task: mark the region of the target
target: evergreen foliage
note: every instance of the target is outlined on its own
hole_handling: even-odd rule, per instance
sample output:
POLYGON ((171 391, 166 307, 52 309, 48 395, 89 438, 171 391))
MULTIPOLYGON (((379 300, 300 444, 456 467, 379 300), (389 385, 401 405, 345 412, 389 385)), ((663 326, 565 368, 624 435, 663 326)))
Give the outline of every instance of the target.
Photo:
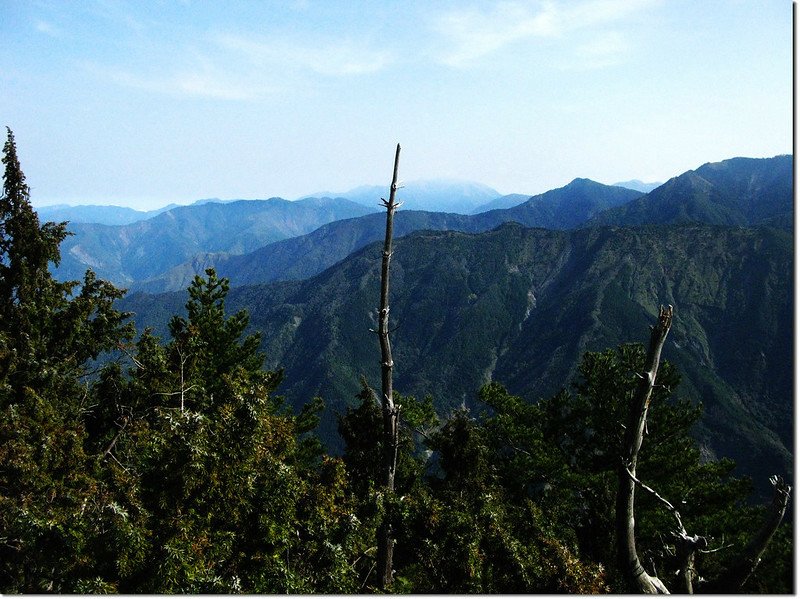
POLYGON ((64 224, 40 223, 29 202, 29 190, 18 160, 14 136, 9 129, 3 157, 5 168, 3 192, 0 202, 0 404, 0 587, 5 592, 77 591, 80 580, 96 567, 93 550, 104 519, 103 504, 105 489, 94 476, 97 458, 85 449, 85 415, 92 408, 87 385, 88 361, 131 335, 131 327, 123 325, 125 315, 115 310, 112 303, 123 294, 87 271, 79 291, 77 282, 56 282, 50 275, 48 265, 59 261, 59 245, 66 235, 64 224))
MULTIPOLYGON (((123 293, 87 271, 82 282, 56 282, 48 273, 66 233, 63 225, 38 223, 10 130, 4 149, 5 176, 0 211, 0 583, 2 593, 352 593, 375 591, 376 530, 387 517, 397 537, 393 593, 599 593, 623 590, 614 555, 614 496, 625 410, 645 357, 640 345, 583 354, 575 385, 533 405, 492 381, 479 390, 480 413, 463 407, 437 414, 432 396, 421 401, 394 392, 393 400, 402 407, 394 494, 381 493, 382 415, 376 395, 363 378, 357 401, 337 419, 344 450, 342 457, 326 455, 315 433, 323 403, 316 397, 294 414, 277 394, 284 372, 265 370, 258 335, 250 335, 247 311, 226 312, 230 283, 210 268, 190 285, 184 314, 170 319, 166 343, 148 329, 137 336, 113 304, 123 293), (113 349, 120 357, 93 373, 98 356, 113 349)), ((733 462, 704 459, 691 434, 702 408, 671 394, 681 381, 676 368, 665 362, 659 372, 638 472, 643 481, 678 506, 686 528, 710 538, 712 551, 698 556, 697 570, 708 579, 723 571, 756 528, 762 509, 748 504, 751 481, 732 476, 733 462)), ((636 508, 640 552, 668 584, 677 561, 673 517, 656 498, 642 492, 636 508)), ((776 534, 762 565, 744 589, 753 592, 792 592, 792 525, 786 524, 776 534)), ((467 279, 466 284, 487 286, 486 303, 504 291, 495 284, 467 279)), ((474 317, 489 326, 485 312, 474 317)))

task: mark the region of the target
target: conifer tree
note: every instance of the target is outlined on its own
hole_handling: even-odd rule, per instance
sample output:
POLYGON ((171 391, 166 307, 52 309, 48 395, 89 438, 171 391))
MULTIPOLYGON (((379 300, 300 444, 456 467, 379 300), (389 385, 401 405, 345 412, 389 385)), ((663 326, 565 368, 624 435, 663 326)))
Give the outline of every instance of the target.
POLYGON ((353 517, 346 493, 343 462, 314 454, 314 443, 301 438, 316 425, 320 402, 314 400, 296 416, 287 411, 275 391, 283 374, 263 370, 257 335, 247 335, 248 314, 242 311, 226 315, 227 282, 210 269, 190 285, 185 317, 176 315, 169 324, 173 339, 165 345, 147 331, 136 344, 131 374, 126 379, 118 367, 110 366, 94 390, 97 404, 117 407, 114 414, 105 418, 104 443, 114 435, 114 460, 108 465, 122 481, 129 472, 137 473, 127 485, 126 511, 142 530, 141 554, 130 559, 128 569, 117 573, 120 592, 176 593, 221 592, 275 593, 350 592, 358 589, 353 553, 364 551, 359 523, 353 517), (129 422, 118 437, 114 432, 115 422, 129 422))
POLYGON ((0 592, 77 591, 88 578, 95 564, 92 550, 103 508, 102 491, 97 485, 95 457, 86 453, 84 417, 89 408, 87 389, 80 376, 86 374, 87 360, 116 345, 130 331, 122 324, 125 316, 113 308, 113 302, 122 293, 88 272, 78 292, 76 282, 58 282, 49 274, 49 263, 59 263, 59 243, 66 237, 66 223, 41 225, 30 203, 30 193, 18 159, 15 138, 9 128, 2 161, 5 166, 0 212, 0 532, 0 592))

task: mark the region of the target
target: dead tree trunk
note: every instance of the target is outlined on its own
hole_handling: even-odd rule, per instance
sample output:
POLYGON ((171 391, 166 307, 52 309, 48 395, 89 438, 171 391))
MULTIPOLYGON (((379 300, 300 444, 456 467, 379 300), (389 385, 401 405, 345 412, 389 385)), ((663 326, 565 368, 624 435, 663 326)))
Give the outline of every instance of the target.
MULTIPOLYGON (((682 594, 693 594, 693 584, 696 577, 695 566, 695 560, 697 552, 707 547, 707 538, 698 535, 690 536, 684 527, 680 513, 671 503, 660 495, 656 491, 640 481, 631 473, 629 469, 625 467, 625 472, 634 483, 654 497, 674 515, 677 524, 676 529, 672 534, 675 539, 675 553, 679 565, 678 574, 679 587, 678 592, 682 594)), ((667 592, 666 588, 659 587, 660 582, 651 577, 651 581, 655 584, 657 592, 667 592)))
POLYGON ((641 563, 636 550, 634 509, 635 505, 636 469, 639 451, 641 447, 645 430, 648 409, 659 366, 661 352, 672 322, 673 310, 672 305, 665 309, 662 305, 659 312, 659 319, 657 325, 651 328, 650 340, 645 363, 645 372, 640 375, 640 381, 629 406, 628 418, 626 424, 625 438, 618 477, 618 488, 616 506, 616 537, 618 565, 626 580, 630 591, 640 593, 667 593, 667 590, 658 578, 647 573, 641 563))
POLYGON ((385 239, 382 257, 380 305, 378 313, 378 333, 381 351, 381 368, 382 376, 383 454, 382 459, 384 516, 377 535, 377 563, 378 587, 383 590, 390 586, 393 580, 393 571, 392 567, 394 539, 392 506, 394 502, 393 497, 398 444, 398 423, 400 406, 394 404, 392 379, 393 363, 389 333, 389 269, 392 253, 393 217, 398 205, 395 200, 395 195, 398 188, 398 167, 400 148, 398 143, 396 150, 392 182, 388 201, 382 200, 387 210, 385 239))
MULTIPOLYGON (((616 505, 616 538, 618 565, 626 581, 627 591, 637 593, 670 593, 662 581, 646 572, 637 553, 635 535, 635 488, 639 486, 663 504, 676 518, 677 526, 673 534, 677 540, 675 549, 679 564, 678 592, 692 595, 696 576, 695 563, 697 552, 705 550, 708 544, 707 539, 699 535, 690 536, 685 529, 679 512, 672 504, 636 477, 636 466, 646 427, 647 414, 663 347, 672 322, 674 308, 661 306, 658 324, 652 328, 645 364, 645 370, 630 403, 625 432, 625 437, 618 477, 618 489, 616 505)), ((778 476, 773 476, 770 480, 774 488, 774 497, 761 528, 744 550, 716 580, 703 584, 700 590, 706 593, 738 593, 755 568, 782 519, 788 503, 791 487, 778 476)))
POLYGON ((723 573, 712 582, 707 583, 700 589, 705 593, 721 593, 725 594, 740 593, 744 584, 755 570, 773 535, 782 521, 790 496, 791 486, 784 482, 780 476, 771 476, 770 481, 774 488, 772 503, 767 509, 767 513, 761 527, 742 552, 723 573))

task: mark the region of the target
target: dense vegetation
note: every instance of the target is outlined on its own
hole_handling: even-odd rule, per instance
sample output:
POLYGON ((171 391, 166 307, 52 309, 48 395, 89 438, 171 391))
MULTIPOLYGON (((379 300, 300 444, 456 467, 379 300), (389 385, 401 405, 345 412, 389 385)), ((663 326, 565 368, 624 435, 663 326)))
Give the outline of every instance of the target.
MULTIPOLYGON (((373 591, 376 528, 388 517, 396 533, 394 592, 560 592, 597 593, 627 589, 616 563, 613 519, 622 423, 645 356, 642 346, 630 345, 583 355, 573 387, 532 405, 494 382, 481 387, 476 409, 435 410, 433 399, 396 395, 402 422, 395 493, 383 493, 380 484, 380 410, 372 388, 363 380, 357 401, 338 418, 343 455, 328 456, 314 434, 322 402, 311 396, 300 411, 287 408, 278 394, 282 370, 265 371, 258 335, 248 334, 248 312, 227 312, 228 282, 210 270, 190 284, 184 314, 170 317, 166 342, 146 329, 138 335, 114 305, 121 292, 87 272, 81 284, 53 280, 47 265, 59 262, 59 246, 67 233, 64 225, 41 224, 31 205, 11 132, 4 148, 5 178, 0 207, 0 592, 146 592, 347 593, 373 591), (91 372, 99 353, 115 350, 124 357, 91 372)), ((763 509, 747 504, 751 482, 731 475, 731 461, 703 460, 690 432, 700 408, 672 397, 681 375, 667 362, 658 372, 645 443, 639 458, 639 477, 679 507, 686 528, 710 539, 709 551, 697 556, 696 570, 708 581, 724 573, 758 527, 763 509)), ((643 494, 637 506, 640 554, 667 584, 672 582, 678 548, 671 536, 673 517, 654 497, 643 494)), ((792 592, 791 529, 779 529, 760 567, 742 590, 756 592, 792 592)))
MULTIPOLYGON (((677 397, 703 403, 704 413, 693 431, 706 455, 734 457, 741 473, 753 475, 760 491, 768 490, 763 470, 788 475, 792 470, 793 373, 792 288, 793 243, 791 235, 778 229, 725 227, 698 224, 620 228, 591 228, 568 232, 526 228, 512 223, 483 234, 421 231, 396 240, 393 261, 392 323, 398 328, 393 340, 398 390, 420 397, 431 394, 440 414, 463 405, 478 410, 476 390, 490 380, 501 380, 512 393, 534 401, 557 393, 575 377, 583 354, 643 338, 661 302, 679 307, 664 355, 683 373, 683 383, 675 392, 677 397)), ((286 377, 280 391, 296 409, 318 394, 326 400, 320 431, 327 448, 341 450, 335 414, 352 407, 362 373, 372 381, 381 380, 373 333, 382 247, 375 243, 309 280, 230 288, 229 306, 251 312, 251 330, 261 332, 267 368, 285 368, 286 377)), ((129 294, 118 305, 134 313, 138 328, 150 326, 164 336, 172 313, 183 313, 184 292, 164 295, 129 294)), ((403 210, 396 213, 396 230, 403 227, 403 210)))

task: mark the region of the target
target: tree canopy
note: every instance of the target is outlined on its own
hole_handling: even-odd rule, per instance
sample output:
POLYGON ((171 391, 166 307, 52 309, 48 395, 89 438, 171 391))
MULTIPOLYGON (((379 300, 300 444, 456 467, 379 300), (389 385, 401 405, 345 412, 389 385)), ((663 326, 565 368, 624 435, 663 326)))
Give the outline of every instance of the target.
MULTIPOLYGON (((617 563, 615 510, 625 426, 648 353, 635 343, 584 355, 574 385, 536 403, 509 393, 498 381, 477 390, 481 410, 458 409, 437 415, 431 396, 421 400, 392 391, 391 405, 401 406, 394 440, 382 435, 385 404, 365 380, 338 423, 345 450, 341 456, 327 455, 315 433, 324 401, 313 397, 297 414, 284 404, 279 393, 283 372, 264 370, 259 334, 251 332, 246 311, 227 314, 228 281, 209 269, 190 284, 185 315, 171 318, 166 341, 145 330, 138 334, 113 304, 124 293, 87 271, 82 281, 58 282, 49 273, 67 233, 65 223, 39 223, 10 129, 4 148, 5 175, 0 208, 0 591, 7 593, 354 593, 380 590, 401 593, 601 593, 627 590, 626 573, 617 563), (389 526, 393 544, 392 577, 379 578, 377 545, 381 526, 389 526), (385 487, 387 441, 396 453, 391 492, 385 487)), ((708 541, 693 559, 695 591, 720 590, 711 583, 738 567, 769 509, 750 504, 751 481, 733 476, 733 462, 704 459, 692 430, 703 408, 674 398, 681 376, 670 363, 662 363, 652 389, 645 435, 635 473, 654 493, 637 490, 636 537, 639 558, 670 588, 678 588, 683 548, 675 535, 675 512, 665 507, 664 497, 678 508, 683 525, 708 541)), ((791 592, 793 587, 791 522, 776 531, 758 569, 738 589, 750 592, 791 592)))

